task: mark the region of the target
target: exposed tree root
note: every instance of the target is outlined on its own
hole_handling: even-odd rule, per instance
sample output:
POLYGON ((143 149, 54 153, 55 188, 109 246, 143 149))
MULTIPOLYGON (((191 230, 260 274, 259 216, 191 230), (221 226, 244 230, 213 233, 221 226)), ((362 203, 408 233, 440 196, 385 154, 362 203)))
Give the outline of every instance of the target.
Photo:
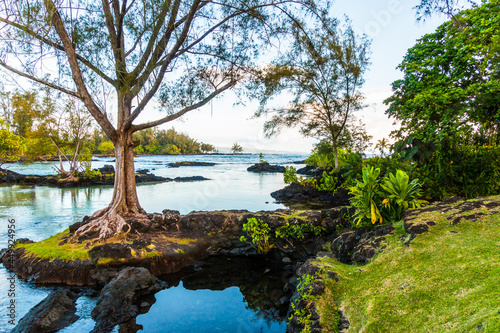
POLYGON ((121 233, 138 233, 147 231, 152 223, 144 212, 127 212, 127 214, 121 214, 113 207, 108 207, 94 213, 86 222, 76 230, 70 239, 70 241, 80 241, 92 239, 99 239, 99 240, 111 238, 121 233))

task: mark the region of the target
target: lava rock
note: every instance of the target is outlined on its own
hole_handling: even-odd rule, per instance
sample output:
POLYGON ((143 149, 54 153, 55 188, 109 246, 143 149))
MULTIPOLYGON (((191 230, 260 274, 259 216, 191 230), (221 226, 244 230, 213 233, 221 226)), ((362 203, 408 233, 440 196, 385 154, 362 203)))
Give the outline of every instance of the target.
POLYGON ((257 173, 269 172, 270 173, 284 173, 287 169, 283 166, 276 165, 272 165, 266 162, 267 163, 259 163, 247 168, 247 171, 257 173))
MULTIPOLYGON (((136 317, 139 313, 139 307, 144 301, 144 297, 150 296, 166 287, 166 284, 155 277, 145 268, 129 267, 122 271, 102 289, 97 305, 92 311, 91 316, 96 321, 96 325, 92 332, 94 333, 103 332, 111 332, 115 326, 127 322, 136 317)), ((153 304, 150 300, 149 304, 153 304)))
POLYGON ((174 168, 185 166, 212 166, 216 165, 216 163, 210 162, 206 162, 188 161, 180 161, 182 162, 169 163, 168 166, 174 168))
POLYGON ((192 176, 188 177, 177 177, 173 179, 174 181, 179 182, 185 182, 200 181, 209 180, 209 179, 202 176, 192 176))
POLYGON ((380 247, 381 243, 385 240, 384 236, 391 234, 394 230, 393 224, 388 224, 371 228, 359 228, 342 234, 331 243, 331 249, 339 261, 349 264, 356 263, 366 264, 370 259, 374 257, 380 247))
POLYGON ((321 176, 323 171, 323 170, 313 166, 306 166, 297 170, 297 174, 301 175, 312 176, 317 176, 317 175, 321 176))
POLYGON ((135 171, 137 172, 135 173, 140 174, 145 174, 143 175, 150 173, 150 170, 148 169, 139 169, 135 171))
POLYGON ((101 173, 102 174, 112 174, 116 171, 115 170, 113 166, 114 165, 105 165, 101 168, 98 168, 98 169, 101 173))
POLYGON ((116 260, 124 258, 132 258, 131 248, 127 245, 123 244, 109 243, 93 247, 88 253, 92 260, 98 260, 102 258, 110 258, 116 260))
POLYGON ((320 191, 312 186, 297 183, 293 183, 280 190, 271 193, 271 196, 279 203, 318 203, 332 207, 345 206, 349 205, 349 198, 351 197, 347 189, 340 188, 334 194, 330 191, 320 191))
POLYGON ((42 333, 55 332, 74 323, 79 317, 75 313, 77 309, 75 305, 78 296, 68 289, 64 288, 55 291, 50 294, 43 300, 31 309, 18 323, 11 332, 14 333, 42 333))

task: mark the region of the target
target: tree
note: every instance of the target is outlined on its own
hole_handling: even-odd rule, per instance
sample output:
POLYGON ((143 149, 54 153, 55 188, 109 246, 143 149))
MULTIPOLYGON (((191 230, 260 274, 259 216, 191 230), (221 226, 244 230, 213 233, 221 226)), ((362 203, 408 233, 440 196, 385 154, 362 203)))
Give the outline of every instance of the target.
POLYGON ((200 148, 202 152, 207 153, 216 151, 216 147, 211 144, 203 143, 201 143, 200 148))
POLYGON ((363 97, 359 91, 363 83, 363 75, 369 63, 368 54, 369 42, 366 38, 357 36, 349 25, 342 31, 338 26, 338 22, 333 20, 324 20, 320 26, 307 29, 298 24, 293 27, 294 39, 287 53, 282 56, 260 74, 256 83, 263 88, 259 89, 261 105, 255 116, 272 113, 272 118, 264 124, 264 131, 268 137, 278 133, 282 127, 290 127, 299 125, 302 135, 321 138, 328 138, 333 148, 335 159, 335 167, 339 166, 338 156, 337 152, 342 136, 346 136, 349 131, 349 122, 353 112, 361 108, 363 97), (294 98, 289 104, 276 108, 268 107, 269 99, 284 92, 291 94, 294 98))
POLYGON ((400 139, 415 138, 424 142, 459 144, 497 144, 500 140, 500 68, 499 63, 500 39, 498 33, 500 29, 500 0, 492 0, 477 8, 464 11, 451 20, 438 27, 435 33, 425 35, 410 49, 399 67, 404 72, 404 78, 392 83, 393 95, 384 102, 389 105, 386 114, 402 123, 400 129, 393 134, 400 139))
POLYGON ((464 8, 464 2, 470 5, 473 5, 477 4, 473 1, 469 0, 461 1, 463 0, 421 0, 420 4, 414 7, 417 17, 417 21, 424 20, 432 16, 433 14, 438 13, 446 15, 449 19, 454 19, 457 14, 464 8))
POLYGON ((243 152, 243 148, 236 142, 235 142, 232 147, 231 150, 232 153, 234 154, 238 153, 242 153, 243 152))
POLYGON ((18 136, 14 134, 10 131, 8 126, 4 120, 0 118, 0 168, 5 162, 18 160, 22 155, 25 147, 22 139, 18 136))
POLYGON ((1 0, 0 20, 2 24, 0 65, 5 69, 25 78, 53 88, 80 99, 114 145, 116 160, 115 185, 111 203, 108 207, 95 213, 74 235, 74 239, 111 237, 121 232, 147 229, 149 224, 146 213, 140 206, 136 191, 133 148, 138 144, 131 138, 134 132, 154 127, 176 119, 202 106, 232 87, 242 78, 242 72, 273 40, 277 33, 287 31, 286 26, 292 17, 305 17, 306 13, 324 15, 314 2, 307 0, 256 0, 249 2, 226 0, 215 2, 198 0, 186 1, 139 1, 117 0, 104 1, 90 0, 86 1, 20 0, 1 0), (158 119, 141 123, 136 120, 153 98, 160 98, 167 115, 158 119), (108 118, 106 98, 112 91, 116 97, 116 125, 108 118), (45 64, 58 65, 56 73, 44 72, 45 64), (135 221, 133 227, 128 221, 135 221))

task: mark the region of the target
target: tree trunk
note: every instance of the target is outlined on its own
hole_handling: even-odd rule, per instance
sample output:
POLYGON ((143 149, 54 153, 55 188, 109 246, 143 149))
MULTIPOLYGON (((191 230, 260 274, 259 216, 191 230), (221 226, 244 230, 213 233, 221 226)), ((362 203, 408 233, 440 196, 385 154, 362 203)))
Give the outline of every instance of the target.
POLYGON ((333 145, 334 156, 335 162, 335 168, 338 168, 339 166, 338 154, 336 142, 334 141, 332 145, 333 145))
POLYGON ((115 143, 114 141, 116 159, 114 189, 112 200, 108 207, 93 214, 89 221, 78 229, 73 236, 73 239, 83 240, 97 237, 101 239, 113 237, 121 233, 138 232, 146 232, 150 223, 145 211, 140 206, 136 190, 134 159, 132 132, 128 131, 119 135, 115 143))

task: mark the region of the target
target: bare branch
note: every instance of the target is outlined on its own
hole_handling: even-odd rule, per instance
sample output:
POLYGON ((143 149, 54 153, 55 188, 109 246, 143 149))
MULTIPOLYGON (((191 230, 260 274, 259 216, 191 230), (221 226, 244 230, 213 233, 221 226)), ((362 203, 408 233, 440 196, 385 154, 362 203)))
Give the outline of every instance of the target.
POLYGON ((18 70, 8 65, 0 59, 0 66, 1 66, 10 71, 18 75, 28 79, 42 84, 67 94, 78 98, 81 99, 81 95, 77 92, 73 91, 67 89, 42 79, 36 78, 36 77, 18 70))
MULTIPOLYGON (((7 24, 16 28, 26 33, 47 45, 52 47, 57 50, 64 51, 64 47, 38 34, 32 30, 27 27, 1 17, 0 18, 0 22, 7 24)), ((76 54, 77 59, 94 72, 106 81, 112 85, 116 87, 116 80, 114 80, 108 76, 98 68, 89 61, 80 55, 76 54)))
POLYGON ((197 103, 185 108, 180 111, 173 114, 165 117, 156 121, 154 121, 138 125, 133 125, 132 128, 133 132, 149 128, 160 125, 167 122, 174 120, 180 117, 188 112, 199 108, 207 104, 211 100, 226 90, 232 87, 236 84, 236 81, 232 80, 222 87, 216 90, 204 99, 197 103))

